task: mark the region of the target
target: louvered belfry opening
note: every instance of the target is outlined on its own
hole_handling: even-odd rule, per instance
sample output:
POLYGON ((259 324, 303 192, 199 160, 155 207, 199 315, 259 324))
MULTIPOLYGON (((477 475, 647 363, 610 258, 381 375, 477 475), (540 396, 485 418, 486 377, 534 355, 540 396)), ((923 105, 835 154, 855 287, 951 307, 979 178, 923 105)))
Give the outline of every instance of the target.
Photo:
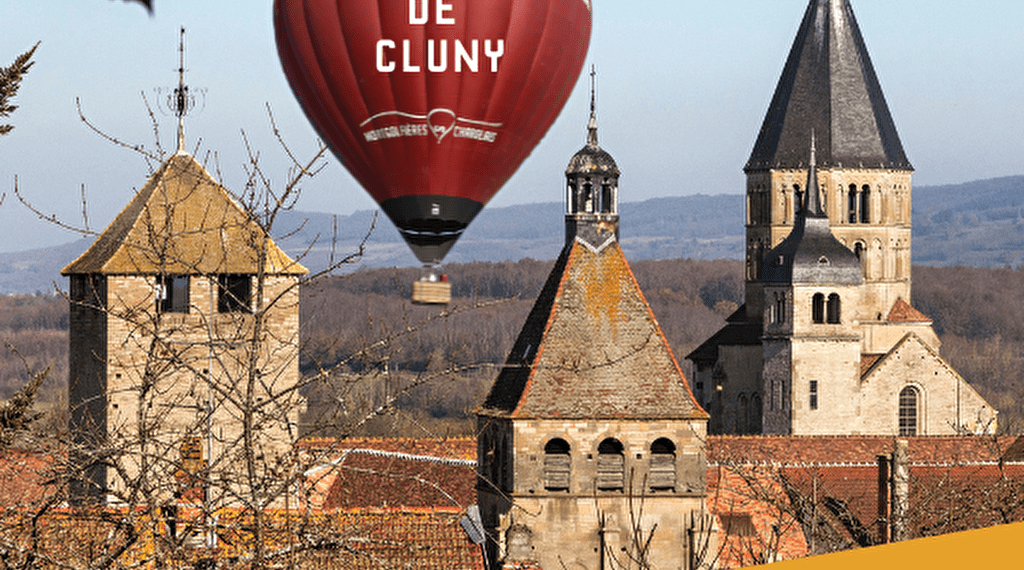
POLYGON ((551 439, 545 446, 544 471, 544 489, 550 491, 569 491, 571 466, 570 446, 566 441, 560 438, 551 439))
POLYGON ((649 488, 655 491, 672 491, 676 487, 675 444, 667 438, 660 438, 652 443, 650 450, 650 469, 648 479, 649 488))
POLYGON ((597 489, 603 491, 622 491, 624 487, 624 461, 623 444, 614 438, 607 438, 601 442, 598 448, 597 481, 597 489))

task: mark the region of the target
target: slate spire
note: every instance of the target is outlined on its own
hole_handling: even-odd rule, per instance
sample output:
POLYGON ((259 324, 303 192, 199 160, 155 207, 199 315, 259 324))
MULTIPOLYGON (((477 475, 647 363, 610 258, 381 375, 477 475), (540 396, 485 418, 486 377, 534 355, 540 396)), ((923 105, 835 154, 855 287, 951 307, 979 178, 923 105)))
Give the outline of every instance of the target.
POLYGON ((807 183, 803 207, 796 217, 791 233, 765 256, 761 269, 762 282, 775 284, 812 283, 863 283, 861 262, 854 253, 840 242, 832 233, 828 217, 821 208, 820 191, 817 175, 817 164, 814 131, 811 131, 807 183))
POLYGON ((905 154, 852 10, 849 0, 810 0, 809 4, 745 171, 779 168, 806 168, 806 144, 812 130, 818 134, 818 167, 835 167, 912 169, 905 154))

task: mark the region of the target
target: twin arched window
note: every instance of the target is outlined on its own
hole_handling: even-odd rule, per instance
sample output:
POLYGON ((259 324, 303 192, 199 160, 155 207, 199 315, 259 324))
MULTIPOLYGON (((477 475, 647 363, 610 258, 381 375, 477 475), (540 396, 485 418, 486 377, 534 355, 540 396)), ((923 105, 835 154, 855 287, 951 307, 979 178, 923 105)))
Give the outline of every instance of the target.
POLYGON ((812 321, 817 324, 822 324, 826 322, 830 324, 839 324, 841 321, 841 300, 839 295, 835 293, 828 294, 827 302, 824 294, 820 293, 816 293, 812 298, 812 321))

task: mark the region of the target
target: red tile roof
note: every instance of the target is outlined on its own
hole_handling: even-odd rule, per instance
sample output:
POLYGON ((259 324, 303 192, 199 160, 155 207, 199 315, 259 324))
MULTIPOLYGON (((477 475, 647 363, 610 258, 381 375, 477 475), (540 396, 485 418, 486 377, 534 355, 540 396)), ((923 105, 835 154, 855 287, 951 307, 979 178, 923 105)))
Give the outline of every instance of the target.
POLYGON ((900 297, 894 304, 887 318, 888 322, 917 323, 929 323, 933 320, 923 314, 906 302, 900 297))
MULTIPOLYGON (((880 436, 708 436, 708 461, 714 463, 842 464, 875 463, 879 454, 891 453, 896 438, 880 436)), ((908 440, 910 459, 914 463, 933 463, 997 461, 1014 441, 1014 437, 970 436, 903 437, 908 440)))
POLYGON ((58 490, 55 482, 57 462, 54 456, 25 450, 8 449, 0 451, 0 508, 18 507, 40 503, 50 498, 58 490))
POLYGON ((355 438, 339 440, 321 440, 302 443, 308 449, 319 449, 324 454, 319 467, 307 471, 307 479, 324 493, 320 507, 327 509, 410 507, 441 507, 462 509, 476 502, 476 440, 468 438, 448 439, 396 439, 355 438))

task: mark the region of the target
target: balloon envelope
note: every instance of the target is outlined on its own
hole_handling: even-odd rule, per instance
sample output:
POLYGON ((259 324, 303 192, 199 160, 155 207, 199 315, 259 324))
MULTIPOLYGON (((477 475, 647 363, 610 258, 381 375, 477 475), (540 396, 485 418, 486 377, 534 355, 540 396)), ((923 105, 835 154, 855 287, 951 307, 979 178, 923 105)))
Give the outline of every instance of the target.
POLYGON ((423 263, 439 263, 476 214, 510 177, 550 127, 573 89, 584 61, 591 31, 591 0, 275 0, 274 19, 278 51, 287 78, 306 115, 340 161, 381 206, 423 263))

